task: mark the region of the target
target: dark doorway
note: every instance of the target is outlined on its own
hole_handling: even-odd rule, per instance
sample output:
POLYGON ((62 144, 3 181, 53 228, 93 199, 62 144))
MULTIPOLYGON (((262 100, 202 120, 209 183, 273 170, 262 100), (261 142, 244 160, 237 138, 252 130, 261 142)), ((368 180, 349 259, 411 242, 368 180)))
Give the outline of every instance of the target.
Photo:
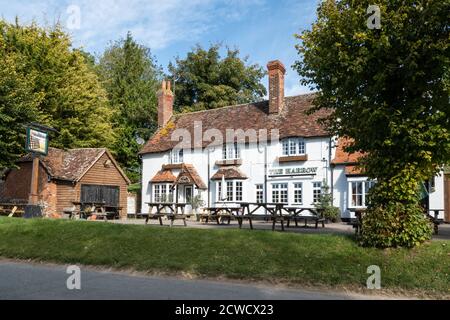
POLYGON ((185 189, 185 202, 189 204, 190 203, 191 203, 193 195, 193 187, 191 186, 186 186, 184 187, 185 189))
POLYGON ((112 207, 119 207, 119 198, 120 188, 117 186, 92 185, 81 185, 81 196, 80 203, 104 203, 105 206, 112 207))

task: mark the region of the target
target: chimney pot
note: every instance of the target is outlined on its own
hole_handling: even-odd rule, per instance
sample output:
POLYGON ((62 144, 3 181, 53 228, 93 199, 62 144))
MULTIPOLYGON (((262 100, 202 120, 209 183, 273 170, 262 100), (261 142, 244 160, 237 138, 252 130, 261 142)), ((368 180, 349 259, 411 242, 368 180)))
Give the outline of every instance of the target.
POLYGON ((284 79, 286 70, 282 62, 278 60, 274 60, 269 62, 267 66, 269 75, 269 114, 279 113, 283 109, 284 103, 284 79))

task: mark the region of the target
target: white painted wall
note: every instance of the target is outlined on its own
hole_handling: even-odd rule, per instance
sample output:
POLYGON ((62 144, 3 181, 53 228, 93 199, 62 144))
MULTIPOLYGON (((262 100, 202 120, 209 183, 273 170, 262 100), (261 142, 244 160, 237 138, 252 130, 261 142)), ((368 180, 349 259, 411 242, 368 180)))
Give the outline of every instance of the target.
MULTIPOLYGON (((443 210, 445 209, 444 194, 445 189, 444 184, 444 175, 442 171, 440 174, 435 177, 435 191, 430 193, 430 209, 443 210)), ((440 219, 444 219, 444 212, 440 210, 438 218, 440 219)), ((434 212, 430 214, 434 215, 434 212)))
MULTIPOLYGON (((293 205, 293 184, 299 182, 303 183, 303 207, 313 206, 313 191, 312 186, 313 182, 321 182, 325 179, 331 188, 331 174, 333 170, 333 204, 340 208, 343 218, 353 218, 354 216, 347 210, 350 203, 349 182, 353 180, 367 180, 367 177, 346 177, 345 172, 345 167, 340 165, 331 170, 329 166, 329 137, 322 138, 305 138, 306 152, 308 156, 308 161, 285 163, 277 163, 276 159, 282 155, 282 147, 281 142, 263 147, 253 144, 241 147, 241 153, 242 165, 238 168, 249 178, 243 181, 243 201, 256 202, 256 184, 264 184, 265 178, 265 158, 267 153, 267 170, 278 168, 306 168, 317 167, 317 174, 308 176, 280 176, 267 178, 266 202, 272 202, 272 183, 289 183, 289 202, 293 205)), ((206 185, 211 188, 200 193, 207 207, 209 194, 209 206, 217 206, 216 201, 217 197, 216 182, 208 179, 208 162, 209 164, 209 177, 213 176, 219 168, 215 164, 217 160, 222 160, 222 147, 209 150, 184 150, 184 162, 193 165, 206 185)), ((142 177, 142 203, 141 212, 148 213, 148 206, 146 202, 151 202, 152 188, 150 181, 162 167, 162 165, 170 163, 169 158, 170 151, 165 153, 145 154, 142 159, 143 166, 142 177)), ((444 180, 442 175, 436 178, 436 189, 430 196, 430 209, 444 209, 444 180)), ((333 160, 335 153, 335 147, 331 151, 333 160)), ((173 170, 174 175, 178 176, 179 170, 173 170)), ((194 190, 194 197, 200 190, 194 190)), ((439 218, 443 218, 442 211, 439 218)))

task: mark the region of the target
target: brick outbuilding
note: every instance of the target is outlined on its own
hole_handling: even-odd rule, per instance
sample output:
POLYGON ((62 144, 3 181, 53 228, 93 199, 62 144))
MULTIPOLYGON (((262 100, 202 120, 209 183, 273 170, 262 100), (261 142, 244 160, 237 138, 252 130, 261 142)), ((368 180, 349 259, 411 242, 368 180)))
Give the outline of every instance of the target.
MULTIPOLYGON (((127 211, 127 189, 130 181, 108 150, 104 148, 90 148, 63 150, 49 147, 48 156, 40 156, 38 192, 39 196, 39 202, 45 205, 45 211, 47 215, 58 216, 62 215, 64 209, 72 207, 74 202, 85 202, 92 201, 105 202, 109 206, 123 208, 120 212, 121 216, 126 217, 127 211)), ((32 157, 28 155, 21 158, 17 163, 18 168, 7 170, 0 188, 0 202, 27 203, 30 192, 32 169, 32 157)))

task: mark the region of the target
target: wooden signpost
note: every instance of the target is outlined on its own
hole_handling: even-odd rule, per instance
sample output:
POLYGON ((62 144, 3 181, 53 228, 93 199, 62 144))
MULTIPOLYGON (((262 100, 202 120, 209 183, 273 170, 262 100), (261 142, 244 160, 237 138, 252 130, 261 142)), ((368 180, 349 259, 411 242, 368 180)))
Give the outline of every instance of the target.
POLYGON ((32 173, 29 200, 28 204, 25 208, 24 218, 38 217, 42 216, 42 209, 39 205, 39 192, 38 188, 39 176, 39 155, 47 156, 49 140, 48 138, 49 132, 56 132, 55 129, 35 123, 31 123, 26 128, 27 135, 25 148, 32 156, 33 161, 32 166, 32 173))

